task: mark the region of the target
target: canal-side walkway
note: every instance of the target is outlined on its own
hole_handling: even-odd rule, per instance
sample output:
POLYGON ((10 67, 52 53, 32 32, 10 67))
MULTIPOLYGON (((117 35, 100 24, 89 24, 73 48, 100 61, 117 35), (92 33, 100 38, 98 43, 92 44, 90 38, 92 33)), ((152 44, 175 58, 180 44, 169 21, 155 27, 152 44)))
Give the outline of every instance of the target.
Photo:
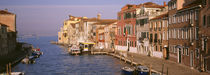
MULTIPOLYGON (((150 68, 158 72, 162 73, 162 68, 163 70, 163 74, 167 74, 168 72, 168 75, 209 75, 208 73, 202 72, 197 71, 199 70, 191 69, 191 68, 177 63, 167 60, 155 57, 150 57, 145 55, 141 55, 136 53, 129 53, 123 52, 127 54, 123 55, 124 57, 133 61, 141 65, 144 65, 149 67, 150 66, 152 67, 150 68)), ((121 52, 117 52, 114 54, 121 54, 121 52)))

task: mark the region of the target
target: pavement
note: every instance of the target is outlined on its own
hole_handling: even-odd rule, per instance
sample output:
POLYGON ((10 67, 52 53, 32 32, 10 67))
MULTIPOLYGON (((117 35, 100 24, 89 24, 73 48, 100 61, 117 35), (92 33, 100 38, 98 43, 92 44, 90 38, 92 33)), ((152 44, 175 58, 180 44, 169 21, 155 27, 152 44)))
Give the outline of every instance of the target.
MULTIPOLYGON (((172 61, 159 58, 155 57, 152 57, 148 56, 135 53, 126 53, 126 56, 124 56, 128 59, 132 59, 131 60, 133 59, 133 61, 138 63, 142 65, 148 66, 149 68, 150 64, 152 69, 161 73, 162 73, 162 67, 163 69, 163 74, 166 74, 167 75, 168 72, 168 75, 210 75, 209 73, 203 72, 199 72, 199 71, 195 69, 191 69, 190 67, 177 63, 172 61), (163 66, 164 63, 164 68, 163 66)), ((117 54, 119 53, 118 51, 117 54)))

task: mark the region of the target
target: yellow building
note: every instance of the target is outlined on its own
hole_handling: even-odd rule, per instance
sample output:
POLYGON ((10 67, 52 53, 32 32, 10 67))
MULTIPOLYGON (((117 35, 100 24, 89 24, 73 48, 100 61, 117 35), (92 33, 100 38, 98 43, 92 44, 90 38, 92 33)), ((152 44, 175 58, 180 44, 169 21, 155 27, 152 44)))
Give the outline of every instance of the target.
POLYGON ((60 32, 58 32, 58 43, 65 44, 70 44, 71 40, 73 36, 72 35, 74 34, 75 28, 75 23, 79 22, 80 20, 81 22, 81 18, 79 17, 75 17, 70 15, 68 20, 65 20, 63 24, 63 28, 62 26, 60 32))

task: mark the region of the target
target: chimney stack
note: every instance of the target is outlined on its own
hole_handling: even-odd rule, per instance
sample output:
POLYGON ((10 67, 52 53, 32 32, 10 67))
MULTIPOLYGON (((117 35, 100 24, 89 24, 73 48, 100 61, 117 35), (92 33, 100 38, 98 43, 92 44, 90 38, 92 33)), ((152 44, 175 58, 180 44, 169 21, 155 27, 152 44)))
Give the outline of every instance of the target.
POLYGON ((167 6, 165 0, 164 2, 164 6, 167 6))
POLYGON ((101 14, 99 12, 97 15, 97 19, 101 19, 101 14))

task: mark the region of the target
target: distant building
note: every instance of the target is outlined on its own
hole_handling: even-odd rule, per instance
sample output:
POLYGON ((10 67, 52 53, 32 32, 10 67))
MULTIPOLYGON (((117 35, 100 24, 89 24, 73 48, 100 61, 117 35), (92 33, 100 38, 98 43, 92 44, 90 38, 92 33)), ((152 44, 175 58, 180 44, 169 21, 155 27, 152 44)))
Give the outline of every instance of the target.
POLYGON ((98 43, 95 41, 97 41, 96 39, 98 36, 96 32, 96 29, 102 27, 106 26, 107 25, 116 21, 117 20, 109 19, 103 19, 99 18, 102 16, 99 14, 98 13, 97 18, 78 17, 70 16, 69 20, 64 21, 64 23, 63 27, 61 27, 60 31, 58 33, 58 43, 69 45, 75 44, 79 45, 80 42, 93 42, 98 43))
POLYGON ((105 45, 105 38, 104 31, 104 27, 99 28, 97 30, 98 38, 96 38, 97 42, 96 46, 97 45, 98 48, 99 46, 99 49, 104 49, 105 45))
POLYGON ((114 44, 115 40, 115 32, 117 29, 117 22, 115 22, 113 23, 108 25, 104 27, 104 31, 105 41, 105 49, 110 49, 108 50, 113 49, 115 48, 114 44))
POLYGON ((65 44, 69 44, 73 41, 70 40, 72 40, 74 35, 73 35, 75 32, 74 27, 75 29, 75 23, 79 22, 81 19, 80 17, 75 17, 70 15, 68 20, 65 20, 63 24, 63 28, 62 26, 61 29, 58 33, 58 43, 65 44))

